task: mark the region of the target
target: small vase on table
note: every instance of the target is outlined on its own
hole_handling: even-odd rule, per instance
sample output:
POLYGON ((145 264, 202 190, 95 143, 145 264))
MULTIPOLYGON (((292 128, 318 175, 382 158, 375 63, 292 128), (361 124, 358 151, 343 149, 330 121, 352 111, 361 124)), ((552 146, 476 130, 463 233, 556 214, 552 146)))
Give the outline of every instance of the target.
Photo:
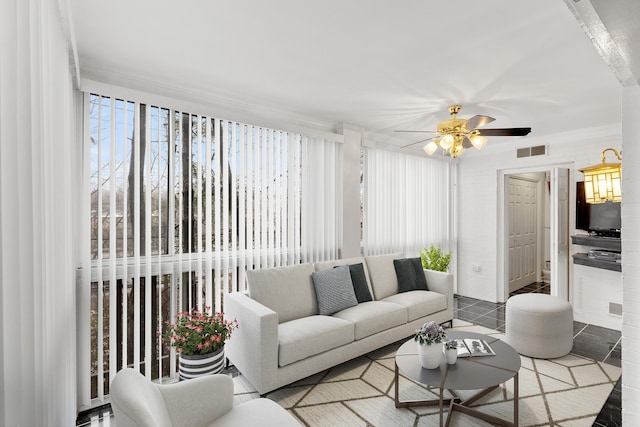
POLYGON ((455 364, 457 360, 457 350, 458 342, 455 340, 448 340, 444 347, 445 357, 448 365, 449 364, 455 364))
POLYGON ((445 356, 447 363, 447 364, 451 365, 456 363, 457 359, 457 349, 445 349, 445 356))

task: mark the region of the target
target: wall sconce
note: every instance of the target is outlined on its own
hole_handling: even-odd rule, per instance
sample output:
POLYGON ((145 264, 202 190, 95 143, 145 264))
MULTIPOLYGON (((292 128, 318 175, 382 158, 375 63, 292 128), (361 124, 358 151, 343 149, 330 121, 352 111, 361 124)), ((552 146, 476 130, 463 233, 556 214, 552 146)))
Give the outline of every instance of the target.
POLYGON ((621 202, 622 198, 621 191, 621 163, 605 163, 605 152, 610 151, 614 152, 618 160, 622 160, 617 150, 610 148, 606 148, 602 153, 602 163, 584 168, 579 170, 584 174, 584 181, 585 199, 587 203, 595 204, 602 203, 606 201, 621 202))

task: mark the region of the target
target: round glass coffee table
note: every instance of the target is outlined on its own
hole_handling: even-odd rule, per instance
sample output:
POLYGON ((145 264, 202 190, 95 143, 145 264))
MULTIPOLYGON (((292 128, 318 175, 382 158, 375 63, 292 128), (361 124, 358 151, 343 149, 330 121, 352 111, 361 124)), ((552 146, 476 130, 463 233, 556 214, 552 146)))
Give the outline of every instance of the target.
POLYGON ((447 331, 447 339, 461 339, 468 338, 485 340, 493 350, 496 355, 463 357, 459 357, 454 365, 448 365, 443 355, 439 368, 432 369, 423 369, 420 363, 417 345, 413 338, 404 343, 398 350, 395 357, 395 404, 396 408, 420 406, 432 406, 439 405, 440 413, 440 426, 443 426, 443 414, 445 405, 449 406, 446 422, 448 426, 452 412, 456 410, 496 425, 513 426, 518 426, 518 374, 521 364, 520 356, 512 347, 497 338, 476 333, 460 331, 447 331), (510 422, 482 412, 469 406, 511 378, 514 380, 514 421, 510 422), (423 384, 439 388, 439 399, 403 401, 399 401, 399 375, 400 371, 406 377, 423 384), (469 399, 462 399, 455 390, 480 390, 469 399), (452 398, 443 398, 444 390, 448 390, 452 398))

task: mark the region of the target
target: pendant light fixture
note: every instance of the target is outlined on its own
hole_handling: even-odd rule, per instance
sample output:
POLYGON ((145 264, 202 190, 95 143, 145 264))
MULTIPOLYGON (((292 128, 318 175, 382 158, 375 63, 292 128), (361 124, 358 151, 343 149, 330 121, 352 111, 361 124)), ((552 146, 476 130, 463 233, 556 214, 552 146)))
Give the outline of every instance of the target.
POLYGON ((621 202, 622 198, 621 189, 621 163, 605 163, 605 153, 610 150, 614 153, 618 160, 622 160, 617 150, 610 148, 606 148, 601 154, 602 163, 584 168, 579 170, 584 174, 584 179, 585 199, 587 203, 596 204, 608 201, 617 202, 621 202))

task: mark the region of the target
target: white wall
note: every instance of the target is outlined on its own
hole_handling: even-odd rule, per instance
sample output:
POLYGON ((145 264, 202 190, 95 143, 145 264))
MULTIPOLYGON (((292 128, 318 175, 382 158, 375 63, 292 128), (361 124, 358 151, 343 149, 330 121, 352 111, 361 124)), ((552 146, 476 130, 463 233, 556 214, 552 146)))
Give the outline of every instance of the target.
MULTIPOLYGON (((510 140, 490 139, 486 147, 481 151, 468 150, 460 159, 458 182, 458 235, 457 294, 492 301, 500 300, 497 294, 498 272, 498 244, 497 237, 499 211, 502 207, 498 205, 498 187, 504 185, 497 179, 501 170, 531 172, 537 169, 542 170, 554 165, 564 165, 571 170, 571 179, 570 188, 575 188, 576 175, 582 181, 582 175, 577 169, 601 162, 601 153, 604 148, 611 147, 619 149, 621 144, 621 132, 619 128, 594 128, 545 138, 541 137, 536 138, 533 133, 526 137, 510 140), (548 144, 547 155, 517 159, 516 148, 539 145, 548 144), (476 272, 471 269, 474 263, 482 268, 476 272)), ((571 194, 570 232, 573 232, 574 222, 575 195, 571 194)))
POLYGON ((636 426, 640 417, 640 289, 638 285, 640 281, 640 168, 636 167, 640 164, 640 86, 635 86, 623 90, 623 125, 623 164, 622 185, 623 193, 622 216, 623 303, 622 352, 622 413, 624 426, 636 426))

